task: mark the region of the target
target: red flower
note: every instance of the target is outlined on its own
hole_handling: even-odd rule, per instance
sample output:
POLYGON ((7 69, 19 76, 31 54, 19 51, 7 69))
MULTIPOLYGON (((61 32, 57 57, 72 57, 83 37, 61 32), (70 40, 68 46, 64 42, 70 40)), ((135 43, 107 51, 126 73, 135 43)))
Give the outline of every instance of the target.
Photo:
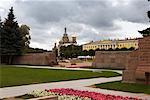
POLYGON ((45 91, 50 92, 52 92, 57 93, 61 95, 72 95, 82 97, 87 97, 92 99, 93 100, 138 100, 140 99, 129 97, 125 97, 112 95, 107 94, 109 95, 94 92, 84 91, 76 90, 67 88, 67 89, 62 88, 60 89, 50 89, 45 91))

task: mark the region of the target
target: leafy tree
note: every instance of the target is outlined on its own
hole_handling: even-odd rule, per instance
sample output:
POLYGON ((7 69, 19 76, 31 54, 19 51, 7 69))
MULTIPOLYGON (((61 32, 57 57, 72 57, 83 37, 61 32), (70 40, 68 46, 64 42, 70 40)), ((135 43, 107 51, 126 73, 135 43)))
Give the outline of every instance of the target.
POLYGON ((25 54, 27 51, 27 50, 29 47, 30 42, 31 38, 30 33, 29 34, 30 27, 26 25, 22 25, 19 27, 19 31, 21 35, 22 39, 22 43, 23 45, 22 50, 25 54))
POLYGON ((115 51, 111 48, 109 48, 108 51, 115 51))
POLYGON ((16 20, 15 22, 15 17, 13 13, 13 7, 11 7, 9 14, 8 12, 8 16, 5 20, 3 26, 3 30, 4 30, 1 34, 1 54, 2 58, 10 60, 7 62, 10 64, 11 64, 13 56, 16 55, 21 55, 22 53, 21 47, 23 46, 22 41, 21 43, 22 39, 21 35, 19 31, 19 26, 17 22, 16 20))
POLYGON ((150 27, 146 29, 141 31, 137 31, 140 33, 145 37, 146 36, 150 36, 150 27))
POLYGON ((28 46, 28 48, 30 43, 31 37, 29 33, 30 27, 26 25, 21 25, 19 28, 19 30, 21 34, 23 39, 22 39, 25 44, 25 46, 28 46))
POLYGON ((89 51, 86 50, 82 51, 82 56, 88 56, 88 52, 89 51))
POLYGON ((115 48, 115 51, 119 51, 120 49, 119 48, 115 48))
POLYGON ((60 48, 60 52, 59 52, 61 57, 70 58, 74 58, 80 55, 82 51, 82 47, 81 46, 69 45, 67 47, 65 46, 61 46, 60 48))
MULTIPOLYGON (((150 36, 150 27, 146 29, 141 31, 137 31, 140 33, 145 37, 148 36, 150 36)), ((149 12, 148 10, 147 15, 149 18, 150 20, 150 10, 149 12)), ((150 0, 147 0, 149 1, 150 1, 150 0)))
POLYGON ((127 50, 135 50, 135 48, 133 47, 131 47, 127 50))
POLYGON ((3 27, 1 19, 1 16, 0 19, 0 52, 2 52, 2 43, 1 45, 2 41, 3 34, 4 32, 3 27))
POLYGON ((104 49, 100 49, 100 51, 107 51, 104 49))
POLYGON ((0 18, 0 30, 2 28, 2 24, 1 17, 0 18))
MULTIPOLYGON (((2 31, 3 31, 1 18, 0 16, 0 38, 1 40, 2 31)), ((0 40, 0 42, 1 42, 1 41, 0 40)))
POLYGON ((123 51, 125 51, 129 50, 125 47, 124 47, 119 50, 123 51))
POLYGON ((94 51, 100 51, 100 49, 98 48, 94 51))
MULTIPOLYGON (((150 20, 150 11, 148 11, 147 14, 150 20)), ((150 0, 147 0, 149 1, 150 1, 150 0)))
POLYGON ((95 51, 92 49, 91 48, 88 52, 89 57, 90 56, 94 56, 95 55, 95 51))
POLYGON ((42 49, 37 48, 33 48, 29 47, 26 52, 29 53, 38 53, 49 52, 49 51, 42 49))
POLYGON ((147 13, 150 20, 150 11, 147 12, 147 13))

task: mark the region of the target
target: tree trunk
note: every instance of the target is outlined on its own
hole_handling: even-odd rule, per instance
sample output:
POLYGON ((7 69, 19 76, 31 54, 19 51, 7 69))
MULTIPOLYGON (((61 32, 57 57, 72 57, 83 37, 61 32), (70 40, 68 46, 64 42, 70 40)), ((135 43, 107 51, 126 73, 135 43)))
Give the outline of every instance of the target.
POLYGON ((9 55, 9 60, 8 64, 10 64, 11 66, 13 59, 13 55, 9 55))

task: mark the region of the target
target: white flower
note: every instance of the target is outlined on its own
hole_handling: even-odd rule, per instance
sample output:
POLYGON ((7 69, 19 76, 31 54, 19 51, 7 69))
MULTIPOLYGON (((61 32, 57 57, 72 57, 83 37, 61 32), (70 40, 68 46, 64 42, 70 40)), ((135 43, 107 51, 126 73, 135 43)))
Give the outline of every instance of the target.
POLYGON ((58 98, 58 100, 92 100, 90 98, 86 97, 80 97, 72 95, 62 95, 52 92, 43 91, 39 90, 35 90, 30 93, 27 94, 32 95, 35 97, 39 97, 48 96, 57 96, 58 98))

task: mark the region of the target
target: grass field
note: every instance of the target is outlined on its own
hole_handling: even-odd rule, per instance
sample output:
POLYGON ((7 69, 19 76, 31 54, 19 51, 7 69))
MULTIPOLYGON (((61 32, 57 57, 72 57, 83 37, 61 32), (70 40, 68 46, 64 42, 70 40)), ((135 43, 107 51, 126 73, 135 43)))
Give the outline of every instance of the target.
POLYGON ((107 89, 114 90, 123 91, 127 92, 140 93, 150 94, 150 85, 141 84, 133 83, 121 83, 121 81, 117 81, 115 82, 111 82, 99 84, 94 85, 98 88, 107 89))
POLYGON ((97 72, 85 71, 67 70, 48 69, 32 68, 24 68, 7 65, 1 65, 0 70, 0 83, 1 81, 0 87, 14 86, 19 85, 31 84, 40 83, 53 82, 67 80, 83 79, 87 78, 104 77, 110 77, 119 76, 120 74, 115 72, 107 71, 97 72))

